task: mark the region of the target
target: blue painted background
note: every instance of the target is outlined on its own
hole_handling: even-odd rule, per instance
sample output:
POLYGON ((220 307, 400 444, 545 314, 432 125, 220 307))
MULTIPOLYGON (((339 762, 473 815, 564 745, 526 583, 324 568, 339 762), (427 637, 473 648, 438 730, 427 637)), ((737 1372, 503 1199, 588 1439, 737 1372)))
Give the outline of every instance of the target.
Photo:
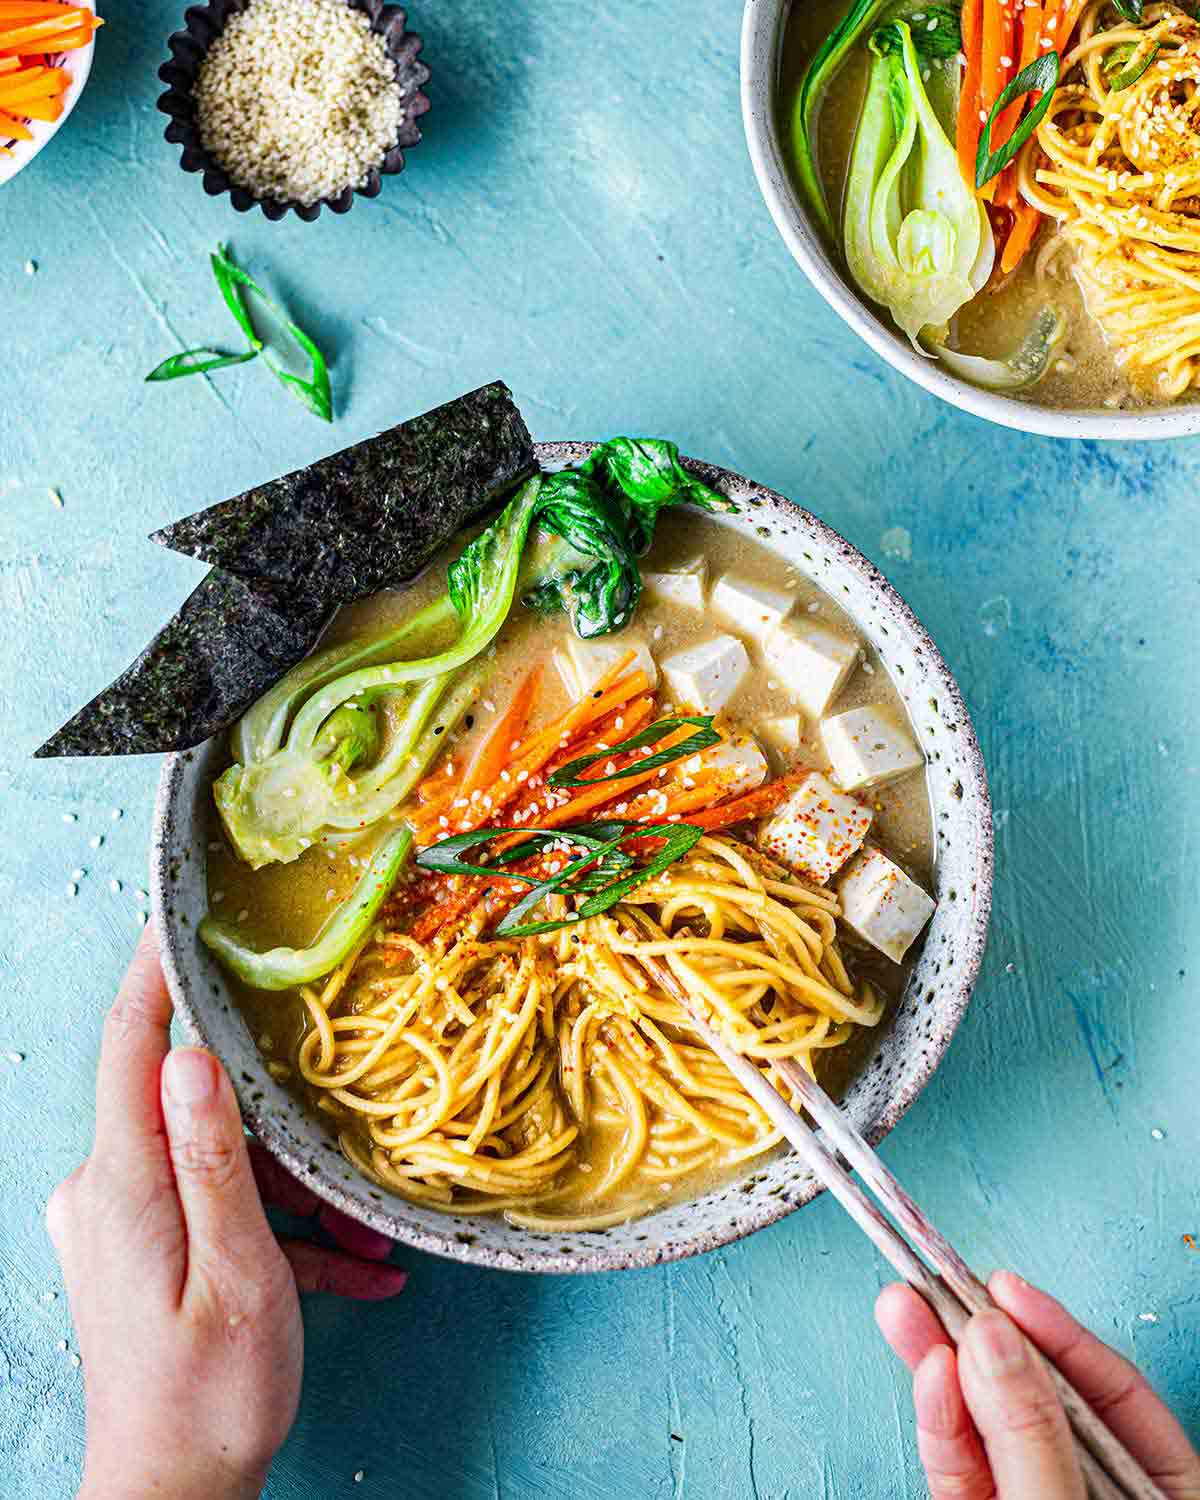
MULTIPOLYGON (((149 529, 500 375, 511 382, 538 438, 657 433, 803 500, 881 564, 940 641, 973 709, 993 779, 998 839, 997 916, 974 1004, 935 1082, 884 1148, 887 1159, 979 1269, 1008 1263, 1055 1289, 1100 1332, 1139 1360, 1200 1436, 1200 1250, 1197 1178, 1200 804, 1197 640, 1200 446, 1054 445, 963 418, 891 373, 838 323, 791 263, 758 197, 743 145, 737 102, 737 9, 731 0, 416 4, 411 22, 426 38, 434 110, 408 172, 342 220, 272 225, 208 199, 162 140, 154 72, 179 13, 161 0, 111 4, 88 91, 61 138, 0 196, 0 306, 5 350, 0 426, 0 1491, 16 1500, 69 1497, 82 1448, 81 1383, 57 1270, 40 1222, 47 1193, 87 1149, 98 1025, 136 936, 156 764, 32 762, 36 743, 131 658, 197 579, 198 567, 143 540, 149 529), (155 389, 141 377, 172 350, 233 334, 206 269, 206 251, 226 235, 332 352, 340 420, 328 431, 253 367, 155 389)), ((834 1205, 825 1199, 746 1243, 677 1267, 584 1279, 518 1279, 399 1254, 414 1274, 403 1298, 380 1308, 310 1301, 304 1407, 268 1488, 273 1500, 370 1496, 438 1500, 733 1500, 921 1494, 906 1384, 869 1322, 883 1267, 834 1205)))

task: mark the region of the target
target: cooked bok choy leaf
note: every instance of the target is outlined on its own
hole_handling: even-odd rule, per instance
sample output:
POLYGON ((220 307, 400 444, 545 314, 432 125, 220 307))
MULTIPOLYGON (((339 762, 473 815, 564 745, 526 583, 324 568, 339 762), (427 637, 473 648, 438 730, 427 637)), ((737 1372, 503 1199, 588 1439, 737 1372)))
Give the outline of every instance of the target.
POLYGON ((983 388, 997 391, 1016 392, 1033 386, 1044 377, 1052 357, 1066 330, 1066 321, 1061 310, 1050 304, 1038 311, 1027 333, 1015 350, 1002 360, 969 355, 937 343, 929 346, 952 372, 983 388))
POLYGON ((359 838, 409 795, 477 694, 484 674, 478 660, 501 627, 519 590, 538 609, 566 609, 579 635, 592 636, 617 629, 631 618, 642 589, 637 559, 651 543, 658 512, 666 505, 689 502, 711 510, 736 507, 683 469, 673 442, 620 438, 597 447, 581 467, 529 479, 492 524, 465 547, 447 571, 447 593, 395 629, 320 651, 294 668, 253 706, 232 733, 235 761, 214 784, 214 799, 235 850, 252 867, 295 860, 316 842, 328 847, 359 838), (404 647, 428 649, 429 639, 458 623, 459 634, 439 652, 405 658, 404 647), (527 540, 536 528, 537 544, 526 551, 527 540))
POLYGON ((321 978, 341 963, 367 934, 400 873, 413 840, 407 829, 394 831, 385 838, 348 898, 337 910, 310 948, 301 949, 281 946, 261 952, 250 947, 233 925, 206 915, 198 927, 199 936, 225 967, 247 984, 260 990, 283 990, 321 978))
POLYGON ((976 290, 977 268, 992 239, 983 207, 963 181, 954 149, 929 101, 909 26, 898 20, 878 29, 870 41, 872 56, 866 98, 852 149, 845 202, 844 247, 849 270, 864 294, 888 308, 896 323, 915 342, 923 329, 941 330, 976 290))

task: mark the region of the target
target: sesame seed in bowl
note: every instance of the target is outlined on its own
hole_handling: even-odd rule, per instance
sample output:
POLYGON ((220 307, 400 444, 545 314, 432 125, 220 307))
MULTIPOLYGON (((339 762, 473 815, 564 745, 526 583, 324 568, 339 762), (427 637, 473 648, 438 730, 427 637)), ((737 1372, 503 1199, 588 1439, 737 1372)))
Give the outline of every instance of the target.
POLYGON ((228 192, 237 211, 259 206, 270 220, 294 210, 304 220, 316 219, 323 204, 340 213, 350 209, 355 193, 373 198, 380 190, 382 175, 399 172, 405 164, 404 150, 422 138, 416 121, 430 106, 420 89, 430 72, 417 58, 422 39, 406 31, 406 12, 377 0, 213 0, 186 11, 186 29, 170 38, 171 61, 158 70, 170 87, 158 105, 170 118, 165 138, 182 146, 181 167, 203 173, 204 189, 212 195, 228 192))

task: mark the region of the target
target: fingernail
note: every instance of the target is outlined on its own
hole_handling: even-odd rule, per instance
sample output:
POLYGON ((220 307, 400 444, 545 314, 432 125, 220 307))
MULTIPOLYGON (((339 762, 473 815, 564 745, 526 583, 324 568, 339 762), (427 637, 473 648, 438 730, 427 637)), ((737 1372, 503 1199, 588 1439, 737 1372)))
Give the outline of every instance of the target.
POLYGON ((974 1335, 972 1349, 983 1372, 988 1376, 997 1377, 1011 1375, 1023 1369, 1028 1362, 1028 1350, 1022 1335, 1001 1312, 984 1312, 977 1315, 972 1324, 974 1335))
POLYGON ((183 1108, 195 1108, 210 1098, 215 1091, 217 1077, 214 1057, 208 1052, 198 1049, 178 1049, 170 1053, 165 1061, 163 1074, 165 1094, 171 1104, 183 1108))

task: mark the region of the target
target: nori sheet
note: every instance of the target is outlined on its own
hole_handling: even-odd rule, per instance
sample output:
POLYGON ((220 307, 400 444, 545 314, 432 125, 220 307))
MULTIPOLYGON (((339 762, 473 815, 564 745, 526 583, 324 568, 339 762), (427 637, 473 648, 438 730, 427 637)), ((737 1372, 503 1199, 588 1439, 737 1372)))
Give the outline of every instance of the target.
POLYGON ((536 467, 532 440, 506 385, 496 381, 330 457, 155 532, 153 539, 215 567, 133 664, 34 752, 39 757, 158 753, 191 748, 231 725, 253 702, 310 651, 339 605, 412 578, 460 529, 495 505, 536 467))
POLYGON ((34 753, 38 757, 118 755, 173 751, 193 747, 232 723, 285 672, 311 650, 330 615, 290 618, 271 609, 248 585, 226 572, 213 568, 137 659, 111 684, 72 717, 34 753))
POLYGON ((278 608, 321 607, 360 598, 413 577, 454 534, 493 505, 536 469, 532 440, 506 385, 497 381, 322 460, 201 511, 153 534, 152 540, 236 574, 278 608))

